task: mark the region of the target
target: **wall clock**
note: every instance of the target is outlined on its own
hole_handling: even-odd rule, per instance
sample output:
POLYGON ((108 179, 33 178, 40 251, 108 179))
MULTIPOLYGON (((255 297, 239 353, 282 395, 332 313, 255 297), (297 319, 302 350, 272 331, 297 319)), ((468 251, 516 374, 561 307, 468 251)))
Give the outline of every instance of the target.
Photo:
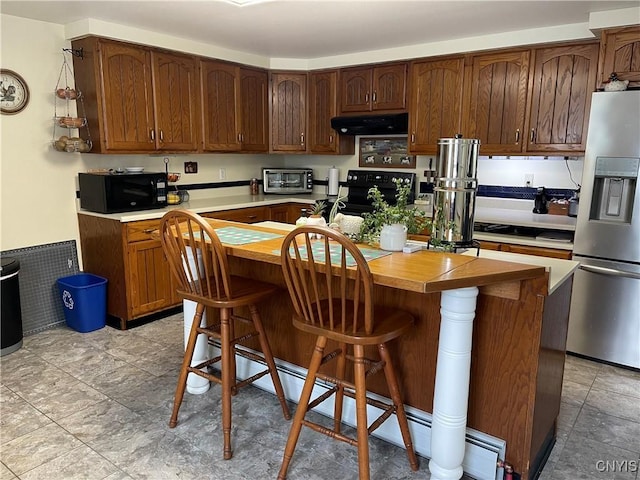
POLYGON ((25 81, 19 74, 7 69, 0 69, 0 110, 2 114, 14 114, 18 113, 24 109, 28 103, 29 99, 29 92, 28 87, 25 81))

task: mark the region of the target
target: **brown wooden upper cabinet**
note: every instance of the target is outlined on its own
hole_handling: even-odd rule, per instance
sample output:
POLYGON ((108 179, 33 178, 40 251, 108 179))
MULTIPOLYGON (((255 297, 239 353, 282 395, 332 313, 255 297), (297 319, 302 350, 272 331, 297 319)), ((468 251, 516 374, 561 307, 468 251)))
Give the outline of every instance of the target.
POLYGON ((314 71, 308 74, 308 127, 309 135, 307 148, 310 153, 327 154, 352 154, 355 150, 355 138, 338 134, 331 126, 331 118, 337 116, 338 106, 337 85, 338 73, 338 70, 314 71))
POLYGON ((468 113, 466 117, 466 125, 463 133, 465 137, 480 139, 480 154, 502 154, 519 153, 523 150, 530 50, 520 50, 470 56, 470 63, 468 113))
POLYGON ((231 152, 243 151, 250 152, 266 152, 268 148, 268 126, 267 91, 268 76, 265 70, 244 68, 231 63, 207 60, 201 60, 202 109, 203 141, 203 150, 231 152))
POLYGON ((306 134, 307 112, 306 104, 307 90, 307 73, 293 72, 271 72, 271 144, 270 151, 288 153, 305 153, 307 149, 306 142, 306 134))
POLYGON ((241 128, 239 111, 240 99, 240 66, 217 61, 201 60, 200 64, 202 93, 203 149, 209 151, 237 151, 241 150, 240 128, 241 128))
POLYGON ((340 113, 404 110, 406 106, 406 90, 407 62, 387 64, 376 66, 345 68, 340 70, 340 113))
POLYGON ((602 82, 608 80, 611 73, 615 72, 620 80, 629 80, 629 87, 640 87, 640 25, 636 26, 616 29, 604 30, 601 35, 600 52, 599 83, 602 88, 602 82))
POLYGON ((598 43, 536 49, 530 110, 526 150, 532 153, 571 153, 585 150, 591 95, 595 91, 598 56, 598 43))
POLYGON ((145 47, 93 37, 72 41, 73 49, 83 49, 83 59, 74 57, 75 83, 84 96, 84 103, 93 147, 92 153, 131 153, 162 151, 195 151, 197 147, 197 89, 196 60, 193 56, 171 53, 145 47))
POLYGON ((460 132, 461 122, 464 64, 464 57, 457 57, 430 61, 417 61, 411 64, 410 68, 409 121, 409 151, 413 154, 436 154, 438 138, 450 138, 460 132))
POLYGON ((249 152, 267 152, 269 147, 268 95, 268 71, 263 69, 247 68, 241 67, 240 72, 241 114, 241 134, 242 150, 249 152))

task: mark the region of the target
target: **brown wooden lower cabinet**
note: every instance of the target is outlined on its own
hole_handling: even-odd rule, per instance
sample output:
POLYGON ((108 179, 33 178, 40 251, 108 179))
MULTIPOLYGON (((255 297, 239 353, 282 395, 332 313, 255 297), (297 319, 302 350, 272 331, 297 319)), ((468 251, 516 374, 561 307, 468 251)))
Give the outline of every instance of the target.
MULTIPOLYGON (((78 218, 84 271, 107 278, 107 312, 110 317, 118 320, 120 328, 124 330, 131 321, 178 306, 181 303, 175 292, 175 286, 159 240, 153 234, 159 227, 160 219, 127 222, 86 214, 78 214, 78 218)), ((295 223, 302 208, 308 208, 310 204, 298 203, 286 203, 280 205, 242 208, 205 213, 202 216, 246 223, 253 223, 270 220, 286 223, 295 223)))
POLYGON ((160 241, 151 235, 159 226, 159 219, 125 223, 116 220, 84 214, 78 214, 79 228, 83 262, 83 270, 107 278, 107 312, 109 316, 118 320, 121 329, 127 329, 127 322, 177 306, 181 303, 175 293, 175 288, 165 259, 160 241))
POLYGON ((505 252, 548 257, 571 260, 572 255, 572 251, 568 250, 531 246, 519 245, 485 241, 480 241, 481 248, 488 250, 495 250, 505 252))

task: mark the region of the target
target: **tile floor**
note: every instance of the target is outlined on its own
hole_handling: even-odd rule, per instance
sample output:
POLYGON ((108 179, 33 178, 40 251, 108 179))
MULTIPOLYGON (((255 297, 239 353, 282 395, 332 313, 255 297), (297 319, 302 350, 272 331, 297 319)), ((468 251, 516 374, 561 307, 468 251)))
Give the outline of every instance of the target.
MULTIPOLYGON (((200 479, 249 480, 276 479, 290 422, 282 421, 279 405, 274 396, 252 387, 243 389, 233 400, 233 426, 234 458, 223 462, 218 387, 213 387, 206 395, 186 395, 175 430, 167 427, 182 350, 182 318, 179 314, 123 332, 109 327, 81 335, 63 326, 24 338, 23 348, 0 359, 0 480, 111 479, 200 479)), ((568 356, 567 360, 557 443, 540 478, 544 480, 593 479, 640 480, 640 374, 568 356)), ((304 429, 289 472, 289 479, 357 479, 356 449, 304 429)), ((371 439, 372 479, 430 479, 427 459, 421 459, 419 472, 411 472, 403 451, 383 441, 371 439)))

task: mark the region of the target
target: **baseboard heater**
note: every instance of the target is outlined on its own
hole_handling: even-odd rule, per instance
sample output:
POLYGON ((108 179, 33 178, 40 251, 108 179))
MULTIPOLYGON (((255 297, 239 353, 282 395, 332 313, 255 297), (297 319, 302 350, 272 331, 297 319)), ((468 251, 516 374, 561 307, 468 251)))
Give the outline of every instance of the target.
MULTIPOLYGON (((466 436, 466 448, 463 463, 463 469, 466 475, 478 480, 503 480, 505 470, 497 467, 498 459, 504 459, 506 451, 505 441, 467 427, 466 436)), ((431 414, 406 405, 406 412, 416 453, 423 457, 430 458, 431 430, 431 414)), ((287 399, 297 403, 301 393, 306 375, 306 369, 282 360, 276 359, 281 381, 287 399)), ((402 448, 404 446, 397 422, 391 419, 382 424, 373 435, 402 448)), ((240 379, 248 378, 264 370, 266 365, 240 356, 236 356, 236 376, 240 379)), ((351 419, 355 419, 355 400, 345 396, 343 407, 343 421, 352 427, 356 427, 351 419)), ((273 385, 268 375, 255 381, 253 385, 275 395, 273 385)), ((313 410, 329 417, 333 417, 333 401, 327 400, 313 410)), ((317 381, 313 391, 312 399, 330 388, 322 382, 317 381)), ((367 405, 367 418, 377 418, 383 411, 373 406, 367 405)), ((377 396, 380 400, 389 401, 385 397, 377 396)), ((375 398, 375 394, 368 393, 375 398)))

